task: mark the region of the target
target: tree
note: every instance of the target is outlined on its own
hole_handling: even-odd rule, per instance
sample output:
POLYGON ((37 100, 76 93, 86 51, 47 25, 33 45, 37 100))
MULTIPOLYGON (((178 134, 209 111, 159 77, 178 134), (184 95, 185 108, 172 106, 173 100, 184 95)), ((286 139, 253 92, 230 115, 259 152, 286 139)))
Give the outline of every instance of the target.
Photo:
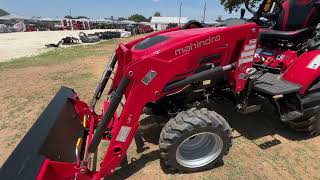
POLYGON ((220 15, 218 16, 216 21, 218 22, 222 22, 223 20, 222 21, 222 16, 220 15))
POLYGON ((161 13, 160 12, 156 12, 154 15, 154 17, 160 17, 161 15, 161 13))
MULTIPOLYGON (((241 5, 248 1, 246 0, 220 0, 221 5, 223 5, 226 11, 228 11, 230 13, 233 11, 238 11, 240 7, 240 5, 241 5)), ((255 7, 257 3, 261 1, 262 0, 251 0, 250 6, 255 7)))
POLYGON ((128 20, 138 22, 143 22, 147 21, 147 18, 142 15, 137 14, 133 14, 135 15, 130 15, 132 16, 128 17, 128 20))

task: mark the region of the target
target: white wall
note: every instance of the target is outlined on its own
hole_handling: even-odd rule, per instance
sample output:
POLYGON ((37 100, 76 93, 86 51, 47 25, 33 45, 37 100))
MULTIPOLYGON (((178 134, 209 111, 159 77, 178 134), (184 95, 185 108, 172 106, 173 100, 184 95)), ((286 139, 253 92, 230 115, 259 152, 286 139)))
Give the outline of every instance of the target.
POLYGON ((151 26, 155 31, 165 30, 168 26, 168 24, 164 24, 152 23, 151 26))
MULTIPOLYGON (((154 23, 150 23, 150 26, 156 31, 166 30, 169 24, 165 24, 154 23), (157 24, 157 28, 156 29, 156 24, 157 24)), ((185 25, 183 24, 179 25, 181 26, 185 25)))

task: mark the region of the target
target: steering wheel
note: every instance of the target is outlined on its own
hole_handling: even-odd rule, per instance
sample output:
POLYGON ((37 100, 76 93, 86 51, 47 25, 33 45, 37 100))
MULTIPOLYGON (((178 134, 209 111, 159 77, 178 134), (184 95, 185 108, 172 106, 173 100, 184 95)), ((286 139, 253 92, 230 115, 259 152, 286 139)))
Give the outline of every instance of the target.
POLYGON ((261 16, 262 17, 272 21, 275 19, 282 10, 282 3, 278 0, 264 0, 260 5, 258 9, 259 10, 254 10, 250 5, 252 0, 248 0, 245 2, 245 6, 248 11, 253 14, 254 14, 254 17, 251 19, 254 21, 260 21, 261 16), (274 3, 274 5, 273 12, 266 12, 272 10, 272 7, 274 3), (264 9, 267 8, 268 10, 264 9), (267 6, 269 7, 266 7, 267 6))
POLYGON ((203 24, 200 23, 200 22, 193 20, 192 20, 188 22, 182 27, 183 30, 187 29, 198 28, 203 28, 204 27, 203 24))

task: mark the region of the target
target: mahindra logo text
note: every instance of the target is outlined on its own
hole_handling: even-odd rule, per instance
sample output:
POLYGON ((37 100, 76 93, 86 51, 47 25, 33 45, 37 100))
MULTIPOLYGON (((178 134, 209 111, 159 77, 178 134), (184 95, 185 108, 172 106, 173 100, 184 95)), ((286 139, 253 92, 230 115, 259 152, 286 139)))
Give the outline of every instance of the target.
POLYGON ((182 48, 175 50, 175 54, 176 56, 181 55, 183 54, 199 48, 207 46, 215 42, 217 42, 221 40, 220 35, 218 35, 216 36, 207 38, 207 39, 200 41, 194 42, 196 43, 191 43, 188 45, 182 48))

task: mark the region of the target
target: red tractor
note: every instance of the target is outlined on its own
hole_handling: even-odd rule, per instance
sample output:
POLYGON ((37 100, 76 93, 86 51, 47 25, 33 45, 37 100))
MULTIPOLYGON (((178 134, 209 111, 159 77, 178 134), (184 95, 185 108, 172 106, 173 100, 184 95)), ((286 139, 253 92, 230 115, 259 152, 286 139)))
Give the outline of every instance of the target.
MULTIPOLYGON (((274 106, 281 121, 300 131, 306 131, 314 135, 320 134, 320 94, 319 89, 320 61, 319 50, 305 51, 289 57, 290 48, 265 46, 259 41, 260 29, 256 22, 229 27, 220 27, 200 28, 201 24, 193 22, 182 27, 178 27, 154 33, 126 44, 119 44, 106 69, 90 104, 81 101, 75 92, 71 88, 62 87, 1 168, 0 179, 100 179, 110 175, 118 169, 125 158, 129 146, 134 137, 138 150, 144 149, 139 130, 139 117, 144 112, 166 116, 159 140, 160 156, 161 163, 173 170, 181 172, 192 172, 210 169, 221 162, 231 146, 232 134, 227 120, 208 106, 225 98, 233 102, 240 113, 248 114, 260 110, 262 102, 268 99, 274 106), (268 47, 284 54, 283 59, 293 62, 275 74, 265 63, 260 61, 261 52, 268 47), (98 172, 96 168, 97 147, 102 140, 110 142, 98 172), (102 114, 98 114, 95 110, 96 103, 101 98, 109 79, 113 80, 107 93, 102 114), (263 50, 256 54, 257 47, 263 50)), ((282 36, 288 37, 290 33, 282 36)))
MULTIPOLYGON (((317 70, 320 65, 320 35, 317 26, 320 21, 320 2, 312 0, 286 0, 281 2, 269 0, 264 0, 256 11, 251 8, 248 1, 245 8, 255 16, 250 20, 261 26, 258 48, 256 49, 253 66, 258 70, 264 72, 260 79, 274 77, 302 86, 300 92, 300 107, 288 114, 284 112, 291 111, 290 99, 284 97, 270 99, 275 106, 282 121, 295 130, 300 131, 309 132, 313 135, 319 134, 319 130, 320 122, 319 117, 315 116, 313 112, 319 111, 318 106, 318 99, 314 95, 319 91, 320 85, 320 78, 317 70), (262 16, 265 20, 261 20, 262 16)), ((294 102, 295 105, 299 105, 299 103, 294 102)))

